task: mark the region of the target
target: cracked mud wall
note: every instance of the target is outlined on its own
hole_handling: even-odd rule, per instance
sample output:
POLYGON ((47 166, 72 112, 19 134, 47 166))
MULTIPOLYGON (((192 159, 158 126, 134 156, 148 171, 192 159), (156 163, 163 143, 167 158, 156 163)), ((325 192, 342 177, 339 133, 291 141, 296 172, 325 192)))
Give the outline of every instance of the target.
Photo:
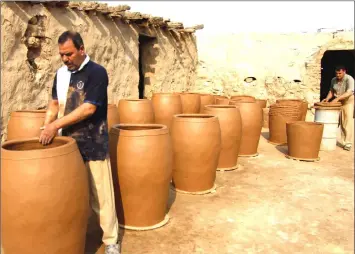
MULTIPOLYGON (((109 77, 109 103, 117 103, 120 98, 138 98, 139 69, 138 65, 139 53, 139 46, 138 37, 142 29, 133 24, 127 24, 120 20, 108 18, 103 15, 66 8, 46 7, 37 4, 33 5, 26 2, 1 2, 1 120, 2 124, 1 129, 2 141, 6 136, 7 122, 12 111, 26 109, 41 109, 46 107, 49 99, 54 76, 56 71, 62 64, 58 52, 57 40, 60 34, 66 30, 71 29, 77 31, 82 35, 86 50, 91 59, 102 65, 107 69, 109 77)), ((197 49, 194 35, 177 35, 171 32, 154 28, 152 32, 156 38, 153 43, 145 48, 143 69, 147 71, 145 81, 145 97, 150 98, 153 91, 179 91, 193 86, 195 81, 195 70, 197 63, 197 49)))

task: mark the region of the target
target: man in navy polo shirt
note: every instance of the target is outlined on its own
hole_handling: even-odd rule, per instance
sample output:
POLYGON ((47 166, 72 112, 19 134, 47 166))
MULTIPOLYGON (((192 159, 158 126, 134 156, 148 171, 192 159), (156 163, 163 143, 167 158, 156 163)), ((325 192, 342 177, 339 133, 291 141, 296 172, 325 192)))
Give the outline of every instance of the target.
POLYGON ((103 231, 103 242, 106 246, 105 251, 106 254, 119 254, 118 234, 119 234, 117 215, 116 214, 112 178, 109 156, 108 141, 107 112, 107 105, 108 101, 107 96, 108 76, 105 68, 91 60, 85 52, 83 41, 79 33, 67 31, 58 38, 59 49, 59 53, 64 64, 57 72, 54 81, 52 91, 52 99, 49 104, 46 116, 44 129, 41 134, 39 141, 44 145, 49 144, 56 135, 70 136, 76 140, 81 154, 88 169, 90 182, 90 203, 93 210, 99 218, 100 224, 103 231))

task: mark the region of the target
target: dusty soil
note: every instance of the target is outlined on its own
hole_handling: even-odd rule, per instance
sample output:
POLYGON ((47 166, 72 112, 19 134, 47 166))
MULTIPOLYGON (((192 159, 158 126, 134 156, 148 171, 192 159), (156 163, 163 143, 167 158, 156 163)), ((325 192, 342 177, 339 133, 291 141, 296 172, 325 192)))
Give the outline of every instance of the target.
MULTIPOLYGON (((241 170, 226 172, 218 172, 216 182, 218 186, 216 193, 200 196, 185 195, 170 191, 170 222, 162 228, 147 232, 122 231, 122 254, 128 253, 141 254, 175 254, 206 253, 210 254, 249 253, 354 253, 354 151, 348 152, 340 148, 332 152, 320 152, 320 162, 304 162, 296 161, 285 158, 286 146, 276 147, 266 142, 268 135, 267 129, 263 129, 259 147, 260 156, 253 158, 240 158, 239 162, 242 166, 241 170)), ((87 250, 86 254, 103 253, 103 246, 97 251, 100 246, 100 236, 98 231, 87 236, 87 250)))

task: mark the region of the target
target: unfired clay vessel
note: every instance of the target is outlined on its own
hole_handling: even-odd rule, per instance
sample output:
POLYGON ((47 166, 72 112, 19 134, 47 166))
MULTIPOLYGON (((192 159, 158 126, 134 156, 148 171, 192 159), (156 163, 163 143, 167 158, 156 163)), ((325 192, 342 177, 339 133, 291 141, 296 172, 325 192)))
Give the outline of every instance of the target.
POLYGON ((119 123, 119 118, 118 107, 114 104, 108 104, 107 111, 107 118, 108 130, 110 130, 112 126, 119 123))
POLYGON ((62 254, 73 254, 84 253, 86 232, 89 210, 89 194, 87 170, 74 139, 67 137, 56 137, 50 145, 44 146, 39 143, 38 138, 12 140, 2 144, 1 153, 1 244, 5 254, 37 254, 41 253, 62 254))
POLYGON ((169 186, 172 176, 172 151, 171 140, 168 129, 165 125, 151 124, 120 124, 113 127, 110 132, 110 151, 116 202, 116 207, 119 224, 123 227, 154 227, 165 220, 168 201, 169 186))
POLYGON ((213 104, 216 104, 216 99, 228 99, 228 97, 227 96, 219 95, 214 95, 215 100, 213 104))
POLYGON ((119 123, 123 123, 144 124, 153 124, 155 120, 154 119, 154 113, 153 106, 151 101, 147 99, 121 99, 119 102, 118 106, 119 118, 119 123))
POLYGON ((39 137, 41 132, 40 128, 44 125, 46 110, 22 110, 20 111, 16 111, 12 112, 8 123, 7 130, 7 140, 18 139, 28 138, 39 137))
POLYGON ((239 166, 237 166, 238 157, 242 134, 242 121, 239 110, 237 107, 230 105, 207 105, 204 109, 204 114, 212 115, 217 116, 220 124, 221 132, 221 151, 218 164, 218 169, 223 170, 230 170, 235 169, 239 166))
POLYGON ((260 138, 262 126, 262 110, 259 105, 255 102, 237 101, 231 101, 231 104, 237 106, 240 111, 242 122, 242 135, 240 148, 239 155, 242 156, 253 156, 257 155, 258 146, 260 138))
POLYGON ((299 119, 300 121, 304 121, 306 117, 308 108, 308 104, 306 101, 299 99, 280 99, 276 100, 276 103, 283 105, 295 106, 299 107, 299 119))
POLYGON ((226 98, 216 98, 215 100, 215 104, 218 105, 229 105, 229 102, 230 100, 226 98))
POLYGON ((255 97, 247 95, 234 95, 236 96, 231 96, 231 100, 240 100, 246 102, 256 102, 256 101, 255 97))
POLYGON ((221 131, 218 118, 216 116, 203 114, 182 114, 174 116, 171 130, 171 134, 173 150, 173 183, 176 189, 189 192, 201 192, 209 190, 213 188, 216 176, 216 170, 218 165, 218 161, 221 149, 221 131))
POLYGON ((267 100, 263 99, 256 99, 256 103, 262 108, 266 108, 267 104, 267 100))
POLYGON ((286 128, 287 132, 288 154, 293 158, 299 159, 318 160, 319 153, 323 132, 324 125, 320 123, 311 122, 297 121, 299 122, 287 123, 286 128))
POLYGON ((196 93, 180 93, 181 100, 182 106, 182 113, 187 114, 199 113, 200 111, 200 103, 201 105, 200 95, 196 93))
POLYGON ((282 105, 277 103, 270 106, 269 115, 269 142, 276 145, 286 144, 287 142, 286 127, 286 123, 291 122, 299 121, 300 117, 299 108, 293 106, 287 105, 282 105))
POLYGON ((204 109, 204 106, 207 105, 211 105, 215 104, 215 99, 213 95, 207 94, 200 94, 200 102, 201 100, 200 107, 200 113, 202 113, 204 109))
POLYGON ((154 93, 152 98, 153 110, 154 108, 155 122, 157 124, 161 124, 165 125, 169 128, 170 128, 173 116, 173 115, 182 113, 182 107, 181 98, 179 94, 177 93, 154 93))

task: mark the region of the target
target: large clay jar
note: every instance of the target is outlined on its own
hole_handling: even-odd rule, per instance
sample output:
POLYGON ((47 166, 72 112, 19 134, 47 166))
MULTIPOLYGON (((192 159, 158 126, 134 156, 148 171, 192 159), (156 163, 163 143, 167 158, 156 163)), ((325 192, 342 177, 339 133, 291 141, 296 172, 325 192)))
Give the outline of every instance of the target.
POLYGON ((50 145, 43 146, 38 142, 38 138, 12 140, 2 144, 1 153, 1 244, 5 254, 36 254, 40 253, 63 254, 73 254, 84 253, 86 233, 89 211, 89 194, 87 170, 74 139, 67 137, 56 137, 50 145))
POLYGON ((227 98, 216 98, 215 100, 215 104, 218 105, 229 105, 229 101, 231 101, 227 98))
POLYGON ((267 104, 267 100, 263 99, 256 99, 256 103, 262 108, 266 108, 267 104))
POLYGON ((204 114, 212 115, 217 116, 220 124, 221 132, 221 152, 219 157, 218 166, 218 170, 232 170, 237 168, 238 157, 242 134, 242 121, 239 110, 237 107, 229 105, 207 105, 204 109, 204 114))
POLYGON ((110 151, 116 202, 116 207, 119 224, 123 227, 130 229, 152 229, 164 224, 166 222, 166 213, 168 201, 169 187, 172 175, 172 151, 171 140, 168 129, 165 125, 151 124, 120 124, 113 127, 110 132, 110 151))
POLYGON ((23 110, 19 111, 15 111, 11 113, 7 129, 7 140, 18 139, 28 138, 39 137, 41 132, 40 128, 44 125, 46 110, 23 110))
POLYGON ((257 154, 258 146, 260 138, 262 126, 262 110, 259 105, 255 102, 237 101, 231 101, 231 104, 237 106, 240 111, 242 122, 242 135, 239 156, 256 156, 257 154))
POLYGON ((114 104, 108 104, 107 111, 107 118, 108 130, 110 130, 112 126, 119 123, 119 118, 118 107, 114 104))
POLYGON ((299 107, 299 119, 300 121, 304 121, 306 117, 308 109, 308 104, 307 102, 300 99, 280 99, 276 100, 276 103, 283 105, 295 106, 299 107))
POLYGON ((191 114, 200 112, 200 103, 201 105, 200 95, 196 93, 180 93, 181 100, 182 106, 182 113, 186 114, 190 113, 191 114))
POLYGON ((237 100, 235 101, 239 100, 245 102, 256 102, 256 101, 255 97, 246 95, 234 95, 236 96, 231 96, 231 100, 237 100))
POLYGON ((174 115, 183 113, 182 112, 182 107, 181 98, 179 94, 177 93, 154 93, 152 98, 153 110, 154 108, 155 122, 157 124, 161 124, 165 125, 169 128, 171 127, 172 119, 174 115))
POLYGON ((216 176, 216 170, 218 165, 218 161, 221 149, 221 130, 217 116, 202 114, 183 114, 174 116, 171 130, 171 134, 173 150, 173 183, 176 189, 179 190, 189 192, 204 192, 212 189, 213 188, 216 176))
POLYGON ((219 95, 214 95, 215 100, 214 104, 216 104, 216 99, 228 99, 228 97, 227 96, 219 95))
POLYGON ((286 127, 287 133, 288 155, 293 158, 299 159, 310 160, 317 160, 318 158, 321 143, 322 139, 324 125, 320 123, 311 122, 297 121, 299 122, 287 123, 286 127))
POLYGON ((281 145, 287 143, 286 124, 290 122, 300 121, 300 113, 299 115, 300 110, 299 108, 300 104, 292 106, 288 105, 282 105, 277 103, 270 106, 269 115, 269 142, 276 145, 281 145))
POLYGON ((119 101, 118 107, 119 119, 119 123, 123 123, 144 124, 153 124, 154 122, 154 113, 153 106, 151 101, 147 99, 123 99, 119 101))
POLYGON ((200 94, 200 102, 201 100, 200 107, 200 113, 202 113, 204 109, 204 106, 208 105, 212 105, 215 104, 215 99, 213 95, 207 94, 200 94))
POLYGON ((262 109, 263 111, 263 126, 261 127, 265 128, 269 128, 269 108, 264 108, 262 109))

